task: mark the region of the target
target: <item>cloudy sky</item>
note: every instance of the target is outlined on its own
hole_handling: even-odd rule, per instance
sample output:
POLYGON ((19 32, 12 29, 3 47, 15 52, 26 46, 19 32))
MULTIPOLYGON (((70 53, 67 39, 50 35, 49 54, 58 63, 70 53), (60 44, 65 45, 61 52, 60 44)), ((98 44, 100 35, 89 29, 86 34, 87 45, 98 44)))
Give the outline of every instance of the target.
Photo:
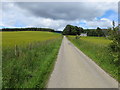
POLYGON ((56 30, 63 30, 64 27, 68 24, 69 24, 85 28, 95 28, 99 27, 104 28, 112 27, 112 23, 113 19, 116 23, 117 26, 118 22, 118 2, 2 2, 2 19, 0 23, 0 28, 7 27, 39 27, 48 28, 52 28, 56 30))

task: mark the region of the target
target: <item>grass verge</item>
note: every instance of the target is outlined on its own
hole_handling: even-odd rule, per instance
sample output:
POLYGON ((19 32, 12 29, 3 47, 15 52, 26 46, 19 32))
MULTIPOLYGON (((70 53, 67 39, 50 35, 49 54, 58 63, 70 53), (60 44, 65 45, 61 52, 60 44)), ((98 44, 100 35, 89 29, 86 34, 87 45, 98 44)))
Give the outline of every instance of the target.
POLYGON ((120 78, 120 76, 118 74, 118 67, 120 67, 120 66, 117 65, 113 62, 114 58, 111 54, 108 48, 108 44, 109 45, 111 41, 106 39, 102 37, 82 37, 79 39, 75 39, 75 37, 73 36, 68 36, 68 39, 83 52, 88 56, 94 61, 103 69, 107 72, 113 77, 120 82, 120 80, 119 81, 118 77, 120 78))
POLYGON ((51 72, 52 72, 54 65, 59 49, 59 48, 61 44, 62 38, 58 38, 50 40, 49 40, 42 42, 37 42, 31 43, 30 47, 29 45, 25 47, 26 46, 22 47, 18 46, 16 50, 12 47, 8 48, 9 47, 3 48, 2 59, 2 64, 3 82, 3 88, 45 88, 51 72), (18 54, 15 54, 16 53, 18 54))

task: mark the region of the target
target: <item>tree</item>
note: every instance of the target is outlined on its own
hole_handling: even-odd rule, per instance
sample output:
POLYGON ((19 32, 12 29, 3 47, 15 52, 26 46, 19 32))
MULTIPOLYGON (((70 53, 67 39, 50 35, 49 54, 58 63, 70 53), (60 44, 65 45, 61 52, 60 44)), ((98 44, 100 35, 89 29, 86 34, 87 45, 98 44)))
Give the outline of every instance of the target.
POLYGON ((83 29, 83 28, 75 26, 69 25, 67 25, 64 29, 62 34, 65 35, 80 35, 80 34, 83 29))
POLYGON ((113 31, 114 30, 115 24, 114 19, 112 23, 113 27, 113 31))
POLYGON ((98 38, 99 37, 104 36, 104 34, 101 28, 97 27, 98 38))

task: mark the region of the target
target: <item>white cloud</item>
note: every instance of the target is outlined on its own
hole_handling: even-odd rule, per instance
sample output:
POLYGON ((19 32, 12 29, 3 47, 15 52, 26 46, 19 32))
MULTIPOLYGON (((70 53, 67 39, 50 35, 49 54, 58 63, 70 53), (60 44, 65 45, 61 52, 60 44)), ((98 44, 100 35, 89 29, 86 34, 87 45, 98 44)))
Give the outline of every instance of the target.
POLYGON ((50 2, 44 3, 45 2, 39 3, 41 2, 35 3, 37 2, 30 3, 32 2, 25 3, 27 2, 19 3, 20 2, 14 4, 16 5, 23 9, 27 11, 27 13, 29 12, 30 14, 36 17, 41 17, 55 19, 55 20, 60 19, 68 20, 83 19, 91 20, 104 14, 105 11, 109 9, 113 10, 117 12, 118 9, 116 8, 118 7, 117 3, 99 2, 87 2, 89 3, 81 2, 79 3, 75 2, 71 2, 73 3, 69 2, 65 3, 61 2, 57 3, 59 2, 48 3, 50 2))
MULTIPOLYGON (((97 28, 98 27, 105 28, 112 27, 112 21, 106 18, 101 18, 100 20, 86 21, 83 22, 87 24, 87 26, 88 26, 92 28, 97 28)), ((115 22, 116 26, 118 25, 118 22, 115 22)))
POLYGON ((99 2, 93 3, 77 3, 79 4, 73 3, 66 4, 61 3, 55 4, 43 3, 45 4, 35 3, 24 3, 23 6, 21 2, 21 5, 17 5, 17 4, 12 2, 10 3, 3 3, 2 6, 3 11, 2 23, 0 23, 2 25, 9 27, 15 27, 15 25, 19 23, 22 24, 27 27, 32 27, 30 26, 39 27, 47 27, 52 28, 56 30, 63 30, 64 27, 68 24, 79 25, 80 21, 84 21, 90 27, 98 27, 96 26, 103 27, 109 27, 111 26, 111 22, 110 20, 106 18, 102 18, 101 20, 97 20, 94 18, 101 16, 105 13, 105 11, 110 9, 116 11, 117 13, 117 3, 112 2, 112 3, 107 2, 97 3, 99 2))
POLYGON ((118 2, 120 0, 0 0, 3 2, 118 2))

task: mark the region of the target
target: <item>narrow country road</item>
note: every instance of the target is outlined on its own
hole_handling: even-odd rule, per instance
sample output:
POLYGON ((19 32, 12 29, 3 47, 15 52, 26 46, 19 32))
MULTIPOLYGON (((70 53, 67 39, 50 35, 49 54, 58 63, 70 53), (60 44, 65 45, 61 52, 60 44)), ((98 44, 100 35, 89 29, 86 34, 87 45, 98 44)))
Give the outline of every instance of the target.
POLYGON ((118 88, 118 82, 111 77, 96 64, 89 58, 79 50, 64 36, 61 46, 58 56, 53 73, 52 72, 51 77, 48 83, 48 88, 118 88))

